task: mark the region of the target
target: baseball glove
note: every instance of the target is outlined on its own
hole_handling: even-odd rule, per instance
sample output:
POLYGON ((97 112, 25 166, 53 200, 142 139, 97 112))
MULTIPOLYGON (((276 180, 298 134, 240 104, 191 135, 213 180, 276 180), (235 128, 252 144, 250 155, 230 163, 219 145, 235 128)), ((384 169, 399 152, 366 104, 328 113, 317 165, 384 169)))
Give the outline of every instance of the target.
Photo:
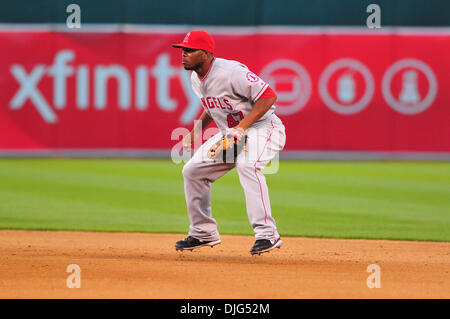
POLYGON ((237 157, 242 150, 247 151, 246 148, 248 137, 246 133, 241 129, 235 129, 233 128, 228 131, 226 135, 225 135, 209 149, 208 153, 208 157, 212 159, 216 162, 222 161, 225 163, 234 163, 237 157))

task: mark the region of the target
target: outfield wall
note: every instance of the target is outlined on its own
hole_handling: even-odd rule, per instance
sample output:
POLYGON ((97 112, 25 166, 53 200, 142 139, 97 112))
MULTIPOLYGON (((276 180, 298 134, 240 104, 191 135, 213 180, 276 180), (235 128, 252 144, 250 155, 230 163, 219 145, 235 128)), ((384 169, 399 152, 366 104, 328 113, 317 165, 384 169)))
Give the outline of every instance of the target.
MULTIPOLYGON (((445 155, 450 152, 449 125, 450 113, 449 72, 450 32, 448 28, 434 29, 401 28, 374 30, 359 28, 306 28, 268 27, 248 28, 204 27, 216 38, 217 56, 241 61, 270 84, 278 94, 277 113, 285 123, 288 137, 285 149, 293 154, 340 153, 416 154, 424 153, 445 155)), ((56 151, 85 150, 97 151, 120 150, 149 154, 171 149, 204 108, 218 106, 211 97, 202 104, 192 91, 189 81, 189 73, 180 67, 180 50, 169 47, 183 38, 188 27, 159 26, 91 25, 74 32, 63 25, 3 25, 0 29, 0 41, 4 47, 0 55, 0 80, 2 84, 0 116, 0 125, 5 133, 0 136, 0 148, 4 155, 23 151, 29 154, 48 154, 56 151)))

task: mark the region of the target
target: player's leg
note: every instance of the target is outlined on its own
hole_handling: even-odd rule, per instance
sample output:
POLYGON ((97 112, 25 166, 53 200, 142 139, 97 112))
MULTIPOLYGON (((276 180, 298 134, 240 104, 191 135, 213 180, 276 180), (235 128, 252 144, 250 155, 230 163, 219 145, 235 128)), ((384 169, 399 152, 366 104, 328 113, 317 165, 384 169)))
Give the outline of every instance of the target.
POLYGON ((206 243, 211 242, 215 243, 220 241, 220 236, 217 229, 217 225, 215 220, 212 216, 211 203, 211 184, 226 173, 236 165, 232 163, 216 163, 212 160, 208 158, 207 153, 211 146, 221 138, 222 134, 218 133, 207 141, 197 150, 193 156, 185 165, 183 169, 184 185, 185 195, 190 223, 189 232, 189 236, 206 243))
POLYGON ((268 188, 266 182, 264 174, 252 164, 248 165, 240 164, 237 168, 241 184, 244 190, 246 201, 246 206, 249 220, 255 232, 255 237, 257 240, 261 239, 276 240, 279 236, 277 230, 276 223, 272 215, 268 188))
POLYGON ((236 167, 239 175, 240 181, 245 193, 247 210, 249 220, 254 230, 256 242, 261 241, 266 246, 272 247, 277 245, 281 245, 281 242, 277 243, 280 237, 277 231, 276 222, 272 215, 268 188, 266 182, 265 176, 261 171, 278 153, 284 147, 285 141, 285 131, 281 121, 274 121, 266 128, 252 129, 251 127, 248 132, 249 137, 248 142, 248 155, 239 157, 236 167))

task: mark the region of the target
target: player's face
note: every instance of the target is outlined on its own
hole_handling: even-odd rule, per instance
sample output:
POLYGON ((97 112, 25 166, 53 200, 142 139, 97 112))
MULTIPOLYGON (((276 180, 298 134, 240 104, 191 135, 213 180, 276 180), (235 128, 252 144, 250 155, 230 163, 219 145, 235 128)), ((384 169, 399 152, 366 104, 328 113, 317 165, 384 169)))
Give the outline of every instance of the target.
POLYGON ((196 70, 200 68, 204 63, 206 60, 207 56, 203 50, 199 50, 193 49, 183 48, 182 57, 182 63, 184 67, 185 70, 196 70))

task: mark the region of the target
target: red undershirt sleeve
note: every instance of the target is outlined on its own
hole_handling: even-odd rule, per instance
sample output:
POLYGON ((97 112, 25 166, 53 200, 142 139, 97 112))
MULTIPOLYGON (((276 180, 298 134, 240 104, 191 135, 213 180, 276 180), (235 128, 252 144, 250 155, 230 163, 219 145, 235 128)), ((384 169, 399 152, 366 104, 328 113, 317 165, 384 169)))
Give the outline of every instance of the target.
POLYGON ((268 86, 264 92, 259 98, 272 98, 277 96, 275 92, 269 87, 271 86, 268 86))

